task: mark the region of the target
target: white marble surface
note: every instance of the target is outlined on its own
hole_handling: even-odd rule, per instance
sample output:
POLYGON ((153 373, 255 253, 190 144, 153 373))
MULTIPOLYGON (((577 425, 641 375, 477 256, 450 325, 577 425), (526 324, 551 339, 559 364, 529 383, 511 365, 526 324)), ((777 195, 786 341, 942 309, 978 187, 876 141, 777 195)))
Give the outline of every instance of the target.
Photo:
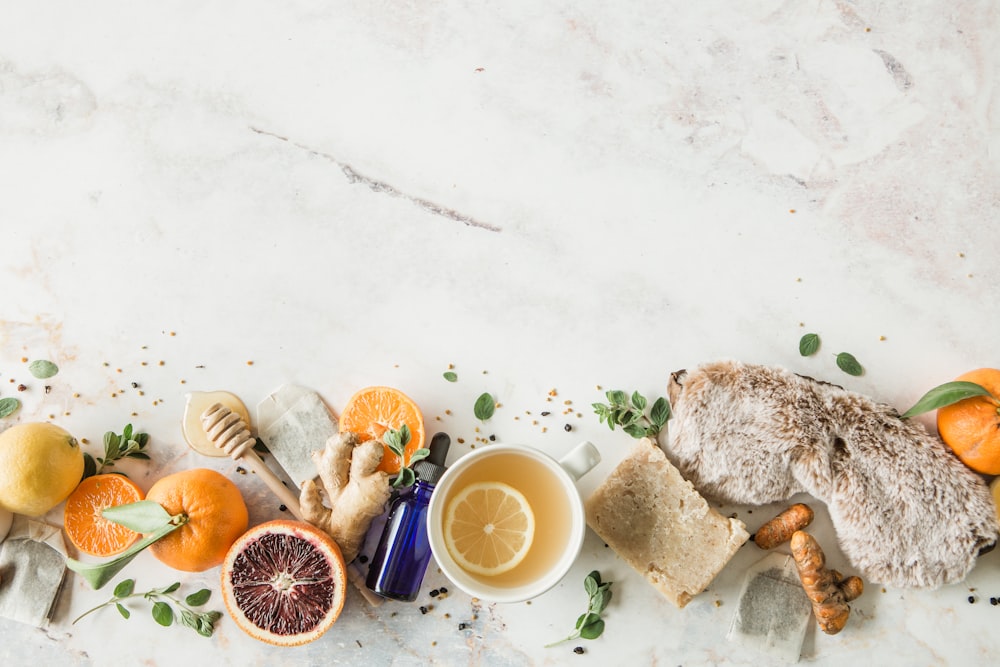
MULTIPOLYGON (((416 399, 432 427, 474 441, 473 401, 481 391, 493 391, 504 405, 481 432, 560 453, 585 437, 599 445, 605 461, 580 484, 586 495, 626 452, 630 439, 599 424, 588 406, 612 386, 662 396, 670 371, 722 357, 785 366, 905 408, 930 387, 978 366, 998 366, 1000 214, 999 18, 995 3, 784 2, 405 2, 4 2, 0 14, 0 396, 18 395, 25 406, 5 423, 51 418, 96 446, 103 432, 131 421, 151 434, 152 464, 126 467, 145 489, 166 472, 203 465, 234 475, 235 463, 200 457, 185 447, 178 427, 187 390, 228 388, 252 405, 285 381, 313 387, 337 410, 356 389, 377 383, 398 386, 416 399), (20 358, 52 358, 62 369, 47 395, 20 358), (852 351, 867 369, 858 379, 837 370, 832 352, 852 351), (824 348, 812 359, 798 356, 797 341, 806 330, 820 332, 824 348), (559 409, 545 420, 536 416, 555 387, 559 409), (452 385, 441 378, 451 363, 460 379, 452 385)), ((246 637, 226 616, 211 640, 183 628, 161 629, 142 611, 126 622, 109 609, 72 627, 69 620, 107 595, 70 578, 47 630, 0 621, 0 664, 485 664, 761 664, 767 661, 725 640, 744 570, 763 554, 748 545, 686 609, 677 611, 590 534, 574 570, 559 587, 530 604, 479 606, 455 590, 423 616, 415 603, 370 608, 353 590, 341 619, 326 637, 301 649, 274 649, 246 637), (581 579, 595 567, 616 583, 604 637, 548 650, 542 645, 566 633, 586 603, 581 579)), ((842 635, 808 632, 801 661, 814 664, 981 664, 996 658, 1000 557, 995 551, 961 584, 931 592, 868 588, 842 635)), ((218 571, 177 576, 145 553, 126 570, 143 585, 217 586, 218 571)), ((258 480, 237 476, 255 523, 280 514, 258 480)), ((849 572, 822 506, 816 505, 830 560, 849 572)), ((730 508, 754 530, 775 508, 730 508)), ((421 595, 447 582, 432 569, 421 595)))

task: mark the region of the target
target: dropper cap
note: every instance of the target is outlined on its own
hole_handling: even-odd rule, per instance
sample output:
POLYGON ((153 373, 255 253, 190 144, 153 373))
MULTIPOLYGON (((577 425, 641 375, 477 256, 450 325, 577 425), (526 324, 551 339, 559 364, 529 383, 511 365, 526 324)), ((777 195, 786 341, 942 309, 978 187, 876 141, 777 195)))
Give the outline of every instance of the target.
POLYGON ((413 466, 414 473, 418 479, 433 485, 437 483, 446 470, 445 464, 451 441, 449 434, 442 432, 438 432, 432 438, 428 447, 430 454, 426 458, 419 461, 413 466))

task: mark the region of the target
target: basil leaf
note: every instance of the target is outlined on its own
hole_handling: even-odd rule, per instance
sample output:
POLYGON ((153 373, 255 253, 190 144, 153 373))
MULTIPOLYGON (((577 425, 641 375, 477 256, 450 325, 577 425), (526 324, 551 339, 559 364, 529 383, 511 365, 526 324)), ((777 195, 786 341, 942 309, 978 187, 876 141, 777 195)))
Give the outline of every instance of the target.
POLYGON ((172 625, 174 618, 174 611, 170 605, 161 601, 157 601, 153 606, 151 612, 154 619, 158 624, 166 627, 172 625))
POLYGON ((901 416, 904 419, 940 408, 974 396, 993 396, 990 392, 979 384, 965 381, 954 381, 937 386, 929 391, 901 416))
POLYGON ((21 406, 20 402, 17 398, 7 397, 0 400, 0 418, 4 418, 14 413, 21 406))
POLYGON ((101 514, 106 519, 140 533, 150 533, 158 530, 171 522, 171 515, 153 500, 143 500, 136 502, 104 509, 101 514))
POLYGON ((127 597, 133 593, 135 584, 135 579, 125 579, 116 586, 113 592, 114 597, 119 598, 127 597))
POLYGON ((28 367, 30 373, 37 379, 46 379, 55 376, 59 370, 56 364, 47 360, 35 360, 30 363, 28 367))
POLYGON ((189 606, 200 606, 206 603, 210 598, 211 594, 211 590, 207 589, 202 589, 185 597, 185 603, 189 606))
POLYGON ((130 613, 128 609, 124 607, 121 603, 116 603, 116 607, 121 616, 126 619, 130 619, 130 613))
POLYGON ((474 416, 482 421, 490 419, 493 415, 495 411, 495 401, 493 397, 490 393, 483 393, 476 399, 474 406, 474 416))
POLYGON ((820 344, 820 339, 817 333, 808 333, 801 337, 799 344, 799 351, 801 356, 805 357, 813 355, 818 351, 820 344))
POLYGON ((840 352, 836 358, 836 362, 839 368, 846 373, 853 376, 860 376, 864 374, 864 369, 854 356, 846 352, 840 352))
POLYGON ((449 382, 456 382, 458 378, 457 374, 451 371, 443 373, 443 378, 449 382))

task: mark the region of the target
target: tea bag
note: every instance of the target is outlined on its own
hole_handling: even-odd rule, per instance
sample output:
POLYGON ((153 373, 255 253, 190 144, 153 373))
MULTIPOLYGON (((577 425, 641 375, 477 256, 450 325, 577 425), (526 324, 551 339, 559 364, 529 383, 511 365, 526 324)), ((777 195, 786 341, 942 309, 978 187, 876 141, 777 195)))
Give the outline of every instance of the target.
POLYGON ((10 531, 0 547, 0 617, 44 628, 48 624, 55 600, 64 580, 66 551, 61 530, 57 527, 19 515, 15 515, 10 531))
POLYGON ((327 407, 316 392, 302 387, 285 384, 260 402, 257 408, 258 436, 262 439, 278 463, 285 471, 298 490, 305 481, 313 479, 317 476, 317 470, 310 456, 311 452, 322 450, 328 440, 339 432, 337 424, 327 407))
POLYGON ((772 553, 750 567, 746 574, 738 603, 727 638, 731 641, 787 662, 795 662, 799 660, 803 639, 812 614, 811 604, 802 586, 794 561, 790 556, 779 553, 772 553))

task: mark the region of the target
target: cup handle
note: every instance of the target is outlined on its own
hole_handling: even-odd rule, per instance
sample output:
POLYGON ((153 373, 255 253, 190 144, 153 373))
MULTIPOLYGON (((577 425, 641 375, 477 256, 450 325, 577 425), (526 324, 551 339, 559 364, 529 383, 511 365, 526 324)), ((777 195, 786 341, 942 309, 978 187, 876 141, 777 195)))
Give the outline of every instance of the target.
POLYGON ((585 441, 580 443, 558 461, 561 467, 571 476, 574 481, 578 480, 597 465, 601 459, 600 453, 594 445, 588 441, 585 441))

